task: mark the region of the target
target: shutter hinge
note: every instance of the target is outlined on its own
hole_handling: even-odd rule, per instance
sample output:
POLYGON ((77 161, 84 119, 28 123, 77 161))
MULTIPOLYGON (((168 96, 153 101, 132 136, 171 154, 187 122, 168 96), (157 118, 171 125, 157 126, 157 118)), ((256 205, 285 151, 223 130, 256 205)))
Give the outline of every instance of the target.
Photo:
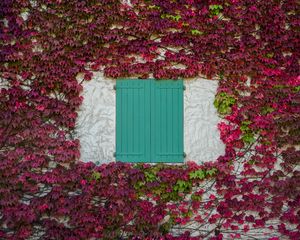
POLYGON ((185 91, 186 90, 186 86, 184 84, 183 86, 183 90, 185 91))
POLYGON ((186 158, 186 156, 187 156, 185 152, 183 152, 183 157, 186 158))
POLYGON ((113 155, 113 157, 116 157, 116 152, 114 152, 113 155))
POLYGON ((114 85, 113 88, 113 90, 116 90, 116 85, 114 85))

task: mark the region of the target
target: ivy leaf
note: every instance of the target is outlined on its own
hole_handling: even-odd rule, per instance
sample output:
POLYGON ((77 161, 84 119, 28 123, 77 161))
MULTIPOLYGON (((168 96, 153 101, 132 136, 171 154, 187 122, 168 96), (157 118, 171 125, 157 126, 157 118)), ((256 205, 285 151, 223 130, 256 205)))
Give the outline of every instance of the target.
POLYGON ((144 175, 145 173, 146 182, 152 182, 156 180, 157 178, 155 174, 156 173, 145 171, 144 175))
POLYGON ((274 110, 275 109, 269 106, 264 106, 261 111, 262 114, 265 115, 269 113, 272 113, 274 110))
POLYGON ((216 168, 213 168, 209 170, 206 170, 206 174, 210 176, 212 176, 216 174, 217 170, 216 168))
POLYGON ((242 137, 242 139, 244 142, 249 144, 254 142, 255 140, 254 135, 251 133, 246 133, 248 134, 244 134, 242 137))
POLYGON ((181 15, 177 14, 177 15, 166 14, 162 14, 161 17, 163 19, 167 18, 168 19, 178 22, 181 18, 181 15))
POLYGON ((195 171, 190 173, 189 175, 190 179, 201 179, 201 180, 205 178, 205 174, 204 170, 197 170, 195 171))
POLYGON ((99 180, 101 177, 101 173, 96 171, 95 170, 92 174, 92 179, 99 180))
POLYGON ((218 15, 221 11, 223 8, 223 6, 221 5, 209 5, 209 8, 211 15, 215 16, 213 15, 218 15))
POLYGON ((294 92, 299 92, 300 90, 300 86, 298 86, 294 88, 294 92))
POLYGON ((174 191, 183 192, 185 192, 191 185, 192 184, 188 182, 183 180, 178 180, 173 188, 174 191))
POLYGON ((192 29, 191 31, 192 35, 203 35, 204 33, 203 32, 196 29, 192 29))
POLYGON ((220 114, 225 115, 230 113, 231 112, 231 108, 235 103, 236 101, 234 97, 230 95, 225 92, 221 92, 217 94, 215 99, 214 101, 214 105, 219 113, 220 114))
POLYGON ((246 120, 242 122, 240 128, 242 132, 248 132, 250 130, 249 126, 252 122, 248 120, 246 120))

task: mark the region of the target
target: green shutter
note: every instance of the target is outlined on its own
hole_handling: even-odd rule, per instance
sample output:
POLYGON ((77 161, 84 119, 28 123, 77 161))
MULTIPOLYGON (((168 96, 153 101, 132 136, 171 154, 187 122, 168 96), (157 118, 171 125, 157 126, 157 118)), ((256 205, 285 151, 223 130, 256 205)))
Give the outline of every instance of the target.
POLYGON ((183 162, 183 81, 181 80, 173 81, 175 80, 156 80, 152 86, 152 90, 151 94, 152 98, 151 121, 151 134, 151 148, 152 160, 155 162, 164 162, 168 163, 177 162, 183 162))
POLYGON ((150 162, 150 89, 150 82, 139 80, 118 80, 116 86, 116 138, 116 160, 124 162, 150 162))
POLYGON ((179 80, 175 81, 171 80, 152 80, 117 80, 116 89, 116 159, 123 162, 183 162, 183 81, 179 80))

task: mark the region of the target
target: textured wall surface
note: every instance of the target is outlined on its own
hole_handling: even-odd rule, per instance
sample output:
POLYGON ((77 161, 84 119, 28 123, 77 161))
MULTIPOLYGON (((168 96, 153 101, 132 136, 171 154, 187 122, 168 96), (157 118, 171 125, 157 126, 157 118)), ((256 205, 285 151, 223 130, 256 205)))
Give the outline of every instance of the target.
POLYGON ((105 79, 101 73, 96 73, 91 81, 84 82, 82 95, 84 99, 83 103, 79 109, 76 128, 77 136, 80 140, 81 148, 81 160, 86 162, 90 161, 104 163, 114 161, 113 153, 115 152, 115 105, 116 101, 115 96, 115 90, 112 89, 116 81, 109 79, 105 79))
POLYGON ((223 143, 220 139, 219 132, 217 128, 217 125, 220 120, 213 105, 214 99, 218 84, 218 82, 209 80, 199 79, 187 80, 185 82, 186 89, 184 93, 184 148, 187 155, 186 160, 194 161, 199 163, 214 160, 223 153, 225 148, 223 143))
MULTIPOLYGON (((113 156, 115 149, 115 91, 112 89, 116 81, 104 78, 101 73, 97 73, 90 82, 84 82, 84 90, 82 94, 84 98, 83 104, 79 110, 76 129, 76 134, 81 143, 81 160, 86 161, 92 161, 98 163, 107 163, 115 160, 113 156)), ((194 80, 185 80, 186 89, 184 93, 184 148, 187 155, 186 160, 191 160, 199 163, 216 159, 220 155, 224 153, 224 146, 219 137, 219 133, 217 129, 217 124, 220 120, 213 105, 214 97, 217 86, 217 82, 200 79, 194 80)))

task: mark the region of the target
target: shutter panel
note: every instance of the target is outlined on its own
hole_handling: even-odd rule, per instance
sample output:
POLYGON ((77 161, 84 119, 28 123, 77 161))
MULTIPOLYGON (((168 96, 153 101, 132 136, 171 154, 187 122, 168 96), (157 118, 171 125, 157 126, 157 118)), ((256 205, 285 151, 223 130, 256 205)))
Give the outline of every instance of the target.
POLYGON ((150 162, 150 110, 150 81, 138 80, 117 80, 116 87, 116 153, 116 160, 124 162, 150 162))
POLYGON ((183 162, 183 80, 153 80, 151 91, 152 106, 151 107, 151 159, 155 162, 164 162, 168 163, 177 162, 183 162))

